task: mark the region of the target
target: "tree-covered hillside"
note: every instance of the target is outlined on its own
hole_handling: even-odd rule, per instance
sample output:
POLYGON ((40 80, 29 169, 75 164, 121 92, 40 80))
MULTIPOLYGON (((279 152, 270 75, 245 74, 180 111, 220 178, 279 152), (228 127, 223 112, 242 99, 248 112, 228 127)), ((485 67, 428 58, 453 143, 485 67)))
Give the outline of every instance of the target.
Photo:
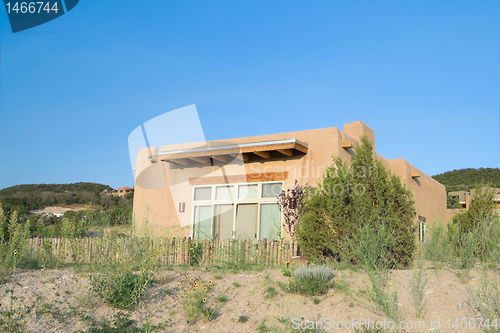
MULTIPOLYGON (((110 195, 114 189, 107 185, 85 182, 70 184, 40 184, 18 185, 0 190, 0 213, 10 217, 17 213, 17 221, 21 224, 27 223, 30 235, 42 237, 54 237, 64 235, 71 231, 73 237, 86 236, 89 226, 108 226, 132 224, 133 191, 122 196, 110 195), (33 214, 32 209, 47 206, 63 205, 84 204, 84 210, 64 212, 63 216, 56 216, 52 214, 33 214)), ((8 235, 8 227, 4 225, 4 231, 0 230, 0 235, 8 235)))
POLYGON ((114 189, 107 185, 85 182, 70 184, 37 184, 17 185, 0 190, 0 202, 5 206, 19 206, 29 208, 35 208, 54 205, 85 204, 101 204, 101 193, 106 192, 111 193, 114 189))
POLYGON ((432 178, 445 186, 447 192, 454 191, 470 191, 474 186, 474 185, 482 182, 486 184, 489 183, 493 187, 500 188, 500 168, 481 168, 477 169, 471 168, 466 169, 460 169, 446 172, 432 176, 432 178))

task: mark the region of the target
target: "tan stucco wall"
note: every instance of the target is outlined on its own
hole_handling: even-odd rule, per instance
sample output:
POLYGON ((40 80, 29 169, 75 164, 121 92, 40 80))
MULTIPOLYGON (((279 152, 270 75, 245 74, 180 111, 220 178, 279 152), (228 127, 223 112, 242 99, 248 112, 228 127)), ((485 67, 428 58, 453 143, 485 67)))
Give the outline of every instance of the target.
MULTIPOLYGON (((158 227, 158 230, 175 230, 175 236, 189 236, 189 228, 179 229, 181 225, 189 225, 191 218, 192 187, 189 183, 190 178, 214 176, 222 176, 221 171, 210 174, 212 170, 212 166, 188 167, 183 167, 163 162, 152 163, 146 158, 152 154, 157 154, 158 149, 144 148, 139 151, 136 164, 136 176, 143 178, 135 183, 134 212, 138 225, 147 215, 149 224, 158 227), (185 203, 185 212, 177 213, 180 201, 185 203), (141 183, 148 183, 146 187, 156 189, 148 189, 141 187, 141 183), (145 169, 150 177, 144 177, 142 174, 145 169), (169 183, 166 183, 165 176, 169 183)), ((347 140, 357 144, 360 135, 366 135, 375 143, 374 131, 361 122, 355 122, 350 124, 345 124, 342 131, 335 127, 303 131, 223 140, 229 143, 243 143, 294 138, 308 144, 308 154, 279 158, 251 163, 245 163, 244 166, 225 167, 226 175, 251 174, 265 172, 279 172, 288 171, 288 177, 284 182, 285 189, 293 186, 296 178, 300 184, 315 184, 322 175, 324 171, 332 162, 332 155, 339 156, 348 163, 354 154, 354 149, 342 149, 342 140, 347 140)), ((446 194, 443 186, 421 172, 417 182, 411 178, 411 171, 418 171, 403 159, 393 160, 387 160, 377 154, 377 156, 392 173, 400 176, 402 180, 412 190, 416 204, 417 214, 427 217, 427 222, 437 218, 446 219, 446 194)), ((196 147, 205 143, 191 143, 184 145, 161 146, 160 151, 196 147)), ((211 145, 218 143, 210 141, 211 145)))
POLYGON ((429 227, 435 220, 439 220, 442 222, 446 222, 448 218, 446 207, 447 202, 445 186, 441 184, 432 178, 413 166, 404 159, 394 159, 389 161, 390 169, 391 173, 400 177, 405 184, 412 191, 418 220, 418 215, 426 218, 427 224, 429 227), (412 178, 411 173, 414 172, 419 172, 419 177, 412 178))

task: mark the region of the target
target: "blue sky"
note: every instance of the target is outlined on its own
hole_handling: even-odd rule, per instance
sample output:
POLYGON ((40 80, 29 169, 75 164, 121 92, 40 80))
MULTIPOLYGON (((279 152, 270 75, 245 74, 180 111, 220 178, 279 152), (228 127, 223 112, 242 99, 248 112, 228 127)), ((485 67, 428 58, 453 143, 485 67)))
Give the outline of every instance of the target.
POLYGON ((361 120, 375 131, 377 152, 387 158, 404 158, 429 175, 460 168, 500 166, 499 127, 500 1, 490 1, 196 1, 82 0, 73 10, 55 20, 24 32, 12 34, 5 9, 0 8, 0 108, 0 188, 18 184, 41 183, 97 182, 113 186, 134 186, 126 141, 132 130, 153 117, 190 104, 196 104, 206 140, 222 139, 327 127, 341 127, 345 123, 361 120))

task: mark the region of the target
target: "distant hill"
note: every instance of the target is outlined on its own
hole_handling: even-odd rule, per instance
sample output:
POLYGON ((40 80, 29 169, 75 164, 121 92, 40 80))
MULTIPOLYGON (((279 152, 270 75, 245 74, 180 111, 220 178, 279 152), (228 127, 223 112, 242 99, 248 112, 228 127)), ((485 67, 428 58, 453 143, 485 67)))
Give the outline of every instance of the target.
POLYGON ((485 184, 491 182, 491 187, 500 188, 500 168, 481 168, 477 169, 471 168, 461 169, 446 172, 432 176, 432 178, 445 186, 447 192, 456 191, 469 191, 478 183, 484 182, 485 184))
POLYGON ((86 182, 68 184, 35 184, 17 185, 0 190, 0 202, 5 206, 20 206, 28 208, 35 208, 54 205, 87 204, 99 204, 101 200, 99 194, 106 191, 110 193, 114 190, 110 186, 101 184, 86 182))

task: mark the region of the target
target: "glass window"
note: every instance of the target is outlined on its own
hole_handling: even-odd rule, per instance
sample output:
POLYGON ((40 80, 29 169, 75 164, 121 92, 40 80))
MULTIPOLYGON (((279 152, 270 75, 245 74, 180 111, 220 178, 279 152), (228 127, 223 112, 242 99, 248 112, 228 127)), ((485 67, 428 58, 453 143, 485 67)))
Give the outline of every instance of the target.
POLYGON ((282 190, 282 184, 280 183, 269 183, 265 184, 262 184, 262 198, 277 198, 280 194, 282 190))
POLYGON ((225 239, 231 239, 233 235, 233 218, 234 206, 231 204, 226 204, 222 205, 215 205, 214 226, 214 238, 225 239))
POLYGON ((232 185, 228 186, 217 186, 216 189, 216 200, 231 200, 234 196, 234 186, 232 185))
POLYGON ((252 239, 256 238, 257 234, 258 204, 252 204, 241 204, 237 205, 236 216, 236 222, 235 239, 252 239))
POLYGON ((202 239, 210 239, 212 236, 212 206, 195 206, 194 211, 194 224, 195 238, 202 239))
POLYGON ((260 239, 266 238, 267 240, 279 238, 281 225, 280 221, 281 216, 278 204, 274 203, 270 203, 266 204, 261 204, 260 217, 260 239))
POLYGON ((212 188, 210 187, 203 187, 199 188, 195 188, 194 193, 194 199, 195 201, 204 200, 211 200, 211 194, 212 188))
POLYGON ((250 185, 240 185, 239 187, 238 198, 241 199, 250 199, 257 198, 258 196, 258 184, 252 184, 250 185))

